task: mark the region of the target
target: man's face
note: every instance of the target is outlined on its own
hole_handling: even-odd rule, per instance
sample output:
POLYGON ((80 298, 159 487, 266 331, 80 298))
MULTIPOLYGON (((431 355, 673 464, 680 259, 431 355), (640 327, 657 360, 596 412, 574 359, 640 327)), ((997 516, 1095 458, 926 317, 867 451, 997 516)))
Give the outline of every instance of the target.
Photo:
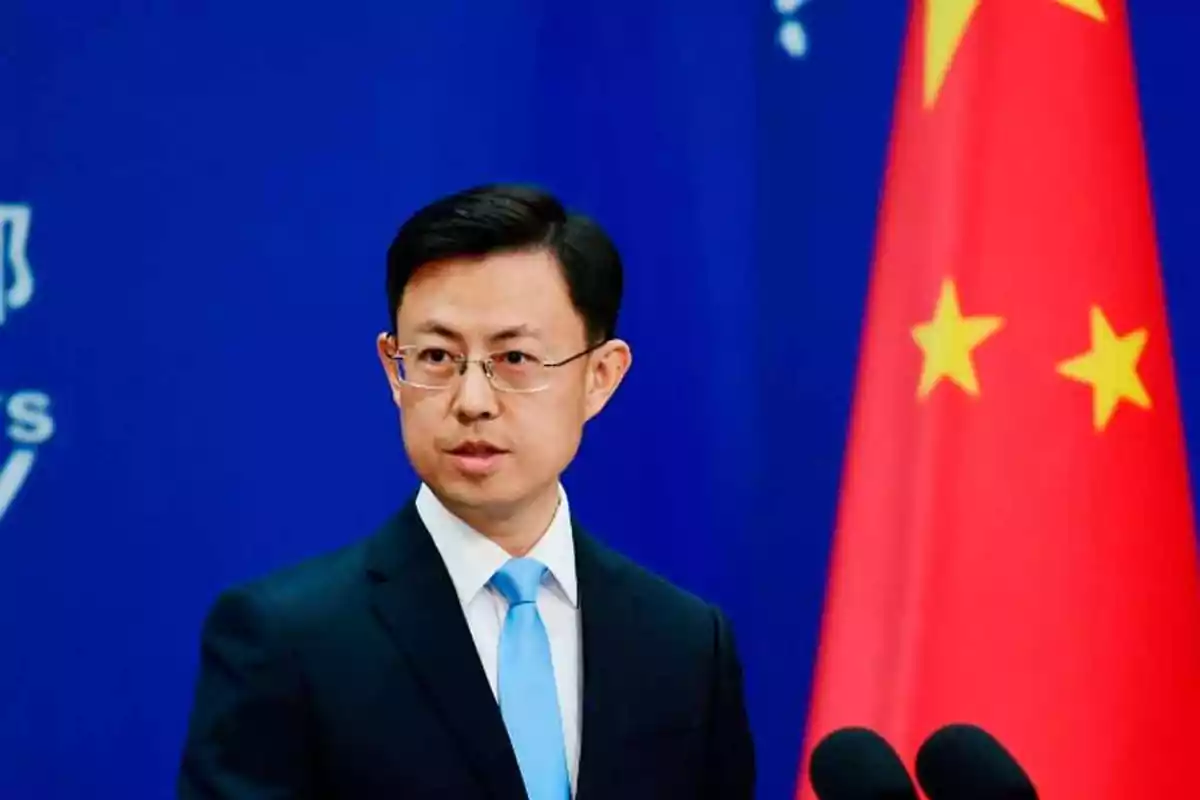
POLYGON ((584 323, 572 304, 564 278, 552 255, 542 250, 496 254, 477 259, 459 259, 427 265, 416 272, 406 287, 397 314, 396 339, 381 335, 377 346, 399 411, 406 451, 417 475, 450 504, 487 513, 503 514, 555 491, 558 478, 577 452, 584 423, 601 410, 629 367, 630 356, 627 344, 614 340, 562 367, 544 369, 543 390, 527 394, 495 390, 478 362, 469 364, 464 375, 455 375, 447 389, 418 388, 401 382, 393 355, 396 347, 410 347, 409 354, 431 363, 445 363, 455 355, 475 359, 501 353, 518 362, 528 353, 547 363, 562 361, 588 348, 584 323))

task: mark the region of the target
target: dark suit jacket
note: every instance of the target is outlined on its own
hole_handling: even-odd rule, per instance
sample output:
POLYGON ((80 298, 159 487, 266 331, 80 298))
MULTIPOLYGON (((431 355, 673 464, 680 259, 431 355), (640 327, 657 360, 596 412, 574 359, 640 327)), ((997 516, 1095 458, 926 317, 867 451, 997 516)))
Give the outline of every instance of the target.
MULTIPOLYGON (((278 800, 298 798, 433 798, 519 800, 525 795, 517 763, 447 570, 411 502, 370 539, 221 594, 204 625, 199 676, 177 787, 184 800, 278 800)), ((754 754, 743 701, 741 670, 728 623, 720 611, 671 585, 597 542, 574 523, 582 636, 583 681, 579 800, 740 800, 753 797, 754 754)))

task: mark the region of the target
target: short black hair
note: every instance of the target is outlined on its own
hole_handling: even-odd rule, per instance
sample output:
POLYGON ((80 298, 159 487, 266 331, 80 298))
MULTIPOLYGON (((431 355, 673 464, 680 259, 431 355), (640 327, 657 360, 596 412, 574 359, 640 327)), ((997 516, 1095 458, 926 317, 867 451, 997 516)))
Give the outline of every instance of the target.
POLYGON ((540 188, 518 185, 490 184, 467 189, 438 199, 418 210, 401 226, 387 252, 386 286, 390 324, 393 332, 404 289, 414 273, 425 264, 453 258, 478 257, 505 251, 544 250, 553 255, 561 268, 574 307, 583 320, 590 345, 614 338, 623 288, 623 268, 618 251, 606 232, 596 222, 580 214, 569 212, 557 198, 540 188))

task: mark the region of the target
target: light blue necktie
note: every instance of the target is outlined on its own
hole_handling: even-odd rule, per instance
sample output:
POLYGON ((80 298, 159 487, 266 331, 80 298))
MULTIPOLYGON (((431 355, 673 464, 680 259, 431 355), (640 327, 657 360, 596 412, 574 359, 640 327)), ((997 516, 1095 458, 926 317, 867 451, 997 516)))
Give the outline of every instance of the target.
POLYGON ((493 575, 491 583, 508 601, 509 607, 500 639, 498 671, 498 695, 500 708, 523 778, 529 800, 570 800, 570 788, 562 726, 548 635, 536 605, 537 594, 547 567, 534 559, 520 558, 511 560, 493 575))

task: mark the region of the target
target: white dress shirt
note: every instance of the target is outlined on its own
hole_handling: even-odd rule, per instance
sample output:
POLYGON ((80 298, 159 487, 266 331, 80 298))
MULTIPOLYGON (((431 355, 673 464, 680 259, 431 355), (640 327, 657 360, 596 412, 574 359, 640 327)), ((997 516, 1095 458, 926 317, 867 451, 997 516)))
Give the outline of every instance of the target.
MULTIPOLYGON (((577 786, 580 733, 580 710, 582 683, 581 644, 573 536, 566 494, 560 484, 558 509, 546 532, 527 555, 545 564, 548 570, 538 594, 537 607, 548 633, 563 729, 566 756, 573 796, 577 786)), ((452 514, 426 485, 421 484, 416 500, 417 510, 449 572, 492 691, 496 696, 500 636, 508 608, 506 599, 488 584, 495 572, 512 558, 505 550, 452 514)))

